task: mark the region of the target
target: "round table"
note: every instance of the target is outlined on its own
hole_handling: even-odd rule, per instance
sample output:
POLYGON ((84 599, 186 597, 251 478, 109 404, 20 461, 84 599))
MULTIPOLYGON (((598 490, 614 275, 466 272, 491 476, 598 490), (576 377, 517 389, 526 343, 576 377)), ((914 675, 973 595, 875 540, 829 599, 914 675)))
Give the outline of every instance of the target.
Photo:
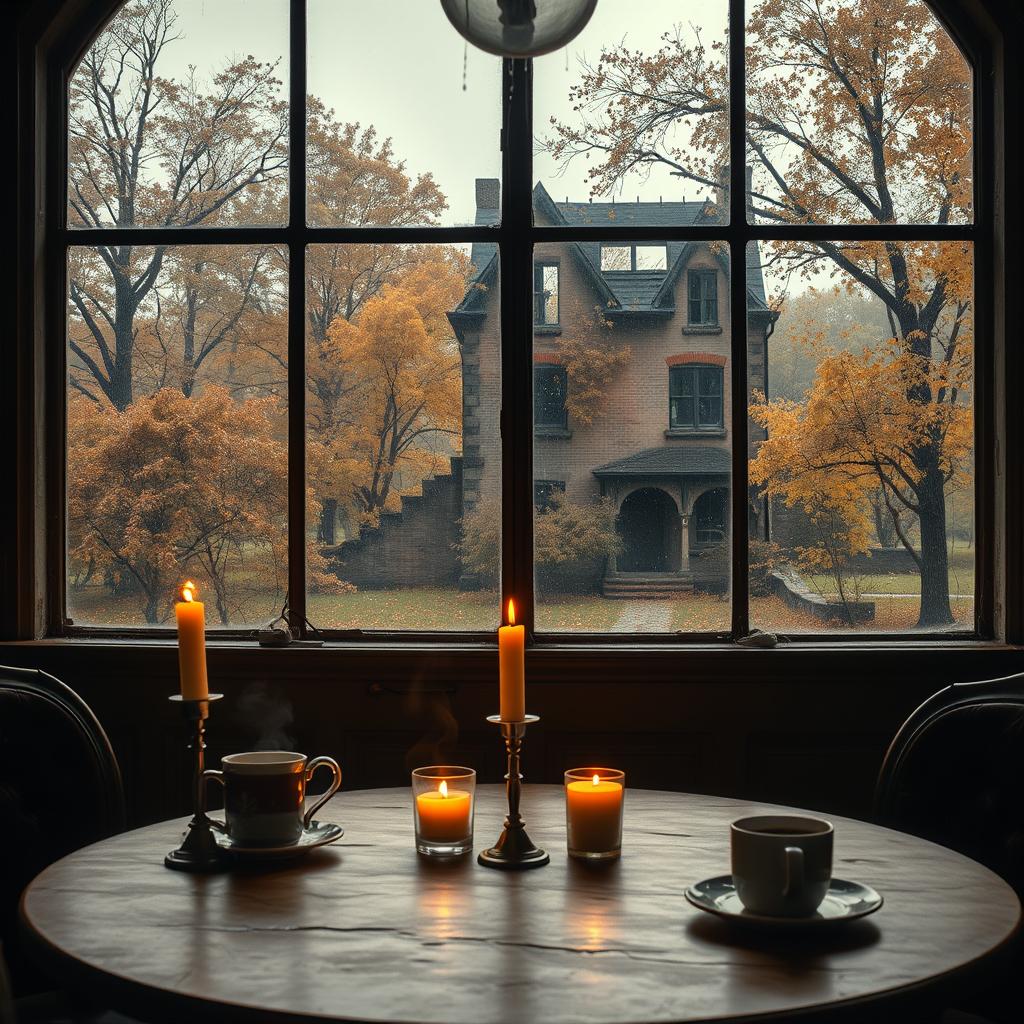
MULTIPOLYGON (((610 1024, 756 1019, 773 1014, 879 1019, 884 1011, 915 1012, 968 978, 1012 936, 1021 911, 1012 889, 992 872, 955 852, 901 833, 836 816, 835 875, 877 887, 887 902, 876 915, 834 930, 798 936, 743 930, 696 910, 683 899, 686 885, 729 869, 728 823, 739 816, 778 808, 716 797, 637 790, 627 792, 623 858, 606 866, 592 866, 567 860, 562 787, 524 786, 522 810, 531 837, 551 854, 551 865, 518 874, 486 869, 469 856, 456 863, 427 862, 414 853, 410 792, 406 788, 339 793, 320 816, 345 825, 341 842, 275 868, 197 877, 164 869, 163 854, 178 844, 184 821, 166 822, 117 836, 74 853, 47 869, 26 889, 23 920, 43 963, 60 982, 124 1011, 155 1020, 446 1022, 453 1024, 588 1022, 610 1024)), ((475 847, 490 845, 500 832, 505 805, 502 786, 478 787, 475 847)))

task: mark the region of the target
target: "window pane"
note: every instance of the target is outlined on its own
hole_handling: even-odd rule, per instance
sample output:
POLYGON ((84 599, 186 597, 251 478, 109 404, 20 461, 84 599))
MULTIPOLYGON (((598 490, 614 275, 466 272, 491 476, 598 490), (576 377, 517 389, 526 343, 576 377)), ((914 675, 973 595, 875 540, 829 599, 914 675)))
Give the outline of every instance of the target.
POLYGON ((748 197, 754 219, 774 223, 961 223, 973 220, 972 70, 959 48, 923 0, 905 0, 892 4, 865 3, 861 0, 828 0, 815 4, 783 4, 762 0, 747 6, 747 120, 752 183, 748 197))
POLYGON ((638 245, 635 250, 636 266, 637 271, 664 271, 666 267, 666 247, 662 245, 654 245, 650 246, 638 245))
POLYGON ((606 246, 601 246, 601 271, 630 271, 632 266, 632 251, 630 246, 606 246))
POLYGON ((208 627, 265 625, 282 608, 287 580, 287 262, 284 250, 274 246, 206 246, 73 248, 68 253, 67 613, 75 624, 174 626, 173 603, 178 585, 187 577, 198 582, 208 627))
POLYGON ((539 182, 535 191, 534 214, 538 224, 682 225, 727 219, 728 139, 727 0, 650 0, 644 3, 599 3, 584 31, 563 50, 535 59, 533 93, 539 149, 533 160, 539 182))
POLYGON ((69 82, 68 215, 70 227, 108 227, 276 224, 286 221, 288 157, 287 64, 288 40, 288 0, 164 0, 145 3, 125 3, 87 50, 69 82))
POLYGON ((436 245, 313 245, 307 249, 307 453, 309 562, 307 608, 309 620, 319 628, 430 630, 492 629, 498 625, 501 511, 500 368, 497 246, 490 243, 467 247, 436 245))
MULTIPOLYGON (((719 358, 727 365, 730 343, 728 322, 721 334, 685 335, 687 266, 661 283, 640 270, 603 274, 599 243, 537 245, 536 259, 561 259, 561 333, 534 336, 535 381, 564 380, 565 427, 555 429, 551 395, 539 385, 534 400, 534 481, 561 481, 562 490, 535 506, 536 626, 546 632, 715 632, 729 629, 729 523, 730 439, 721 429, 696 437, 698 366, 719 358)), ((718 367, 713 365, 707 394, 701 401, 701 416, 720 426, 723 400, 718 367)), ((721 245, 670 245, 669 262, 678 255, 689 263, 714 262, 721 245)))
POLYGON ((501 59, 464 45, 438 4, 414 0, 308 0, 308 70, 310 101, 307 123, 309 178, 307 217, 312 225, 410 225, 497 224, 500 206, 501 59), (477 176, 475 196, 466 179, 477 176))
POLYGON ((699 369, 700 381, 700 391, 702 396, 716 396, 721 395, 722 389, 722 371, 720 367, 702 367, 699 369))
POLYGON ((846 631, 970 630, 974 624, 973 257, 969 243, 763 243, 759 261, 765 265, 768 295, 755 294, 749 308, 750 332, 773 317, 784 284, 790 287, 769 344, 751 347, 751 477, 758 529, 751 531, 751 620, 759 627, 787 632, 846 631), (789 273, 793 264, 807 268, 803 277, 789 273))
POLYGON ((558 324, 559 308, 559 269, 557 265, 540 265, 535 268, 535 323, 541 325, 554 325, 558 324))

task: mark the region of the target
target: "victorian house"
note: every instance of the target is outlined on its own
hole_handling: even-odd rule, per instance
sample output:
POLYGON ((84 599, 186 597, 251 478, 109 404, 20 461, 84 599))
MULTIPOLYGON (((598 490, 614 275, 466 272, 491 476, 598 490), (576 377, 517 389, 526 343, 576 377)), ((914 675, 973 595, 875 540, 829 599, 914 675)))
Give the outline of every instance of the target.
MULTIPOLYGON (((534 252, 534 453, 535 501, 540 510, 554 498, 586 503, 605 496, 614 503, 622 548, 593 582, 610 595, 669 592, 727 576, 726 559, 713 557, 728 539, 730 508, 730 319, 728 248, 711 243, 645 241, 633 243, 539 243, 534 252), (611 343, 630 352, 608 385, 599 414, 588 423, 576 422, 567 409, 570 381, 560 339, 579 328, 581 316, 597 330, 610 328, 611 343), (608 328, 597 327, 596 309, 608 328)), ((500 492, 500 363, 496 245, 478 242, 471 253, 475 273, 462 304, 449 315, 463 351, 463 505, 466 510, 500 492)), ((609 203, 555 202, 540 183, 533 189, 537 223, 568 226, 606 223, 649 225, 714 224, 721 201, 609 203)), ((777 315, 767 305, 757 249, 751 246, 746 258, 748 391, 767 390, 767 343, 777 315)), ((477 224, 497 223, 500 205, 499 181, 493 179, 476 180, 477 224)), ((751 536, 764 532, 759 501, 750 498, 751 536)), ((750 451, 759 443, 759 428, 748 425, 750 451)))

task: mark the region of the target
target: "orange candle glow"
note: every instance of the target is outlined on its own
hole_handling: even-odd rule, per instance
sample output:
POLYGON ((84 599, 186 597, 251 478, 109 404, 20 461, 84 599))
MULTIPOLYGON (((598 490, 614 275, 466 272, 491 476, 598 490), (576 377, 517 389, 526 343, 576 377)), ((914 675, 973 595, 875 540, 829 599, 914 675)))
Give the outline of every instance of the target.
POLYGON ((438 844, 463 842, 471 833, 470 817, 471 809, 470 792, 448 788, 447 782, 442 780, 437 790, 420 793, 416 798, 417 811, 419 822, 419 838, 438 844))
POLYGON ((570 852, 578 852, 582 854, 604 854, 616 851, 621 847, 623 796, 623 785, 619 782, 602 779, 597 773, 589 779, 568 782, 566 788, 568 845, 570 852))
POLYGON ((525 665, 524 661, 525 629, 523 625, 515 625, 515 609, 514 602, 511 598, 508 603, 508 625, 499 627, 499 657, 500 719, 506 722, 519 722, 525 720, 525 665))
POLYGON ((197 586, 191 581, 186 581, 179 589, 179 601, 174 605, 178 634, 179 667, 181 694, 185 700, 205 700, 209 694, 208 688, 205 645, 205 616, 203 603, 196 600, 197 586))

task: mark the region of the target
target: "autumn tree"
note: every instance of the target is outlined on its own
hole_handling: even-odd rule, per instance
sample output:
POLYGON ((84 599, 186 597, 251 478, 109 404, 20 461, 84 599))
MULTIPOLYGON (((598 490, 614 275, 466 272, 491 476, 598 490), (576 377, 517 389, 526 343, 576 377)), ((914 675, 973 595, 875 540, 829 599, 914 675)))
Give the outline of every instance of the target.
MULTIPOLYGON (((263 63, 250 56, 227 63, 205 82, 194 68, 180 81, 161 76, 162 57, 179 38, 173 0, 139 0, 124 5, 86 52, 69 83, 69 223, 84 227, 186 227, 223 221, 255 191, 282 186, 287 168, 288 105, 281 98, 276 63, 263 63)), ((71 304, 84 330, 69 341, 73 359, 72 384, 80 393, 123 410, 133 401, 136 315, 158 282, 168 249, 162 245, 142 248, 129 244, 95 246, 105 272, 77 275, 72 263, 69 286, 71 304)))
MULTIPOLYGON (((971 218, 971 71, 949 36, 922 0, 762 0, 753 7, 747 23, 746 156, 754 169, 749 203, 754 217, 775 224, 947 224, 971 218)), ((950 462, 943 425, 951 392, 934 383, 948 378, 970 318, 970 253, 897 241, 874 245, 795 241, 776 245, 771 257, 776 264, 807 275, 827 272, 876 296, 883 304, 900 354, 885 362, 902 386, 907 417, 920 427, 897 462, 905 473, 894 478, 883 471, 876 480, 895 504, 914 511, 920 523, 921 627, 951 623, 944 493, 950 462)), ((624 44, 607 47, 593 64, 584 63, 570 98, 577 113, 571 121, 554 123, 548 146, 555 159, 591 158, 590 181, 594 192, 614 192, 634 173, 661 170, 708 188, 718 188, 728 169, 728 75, 724 43, 688 37, 681 31, 667 33, 653 54, 631 50, 624 44)))
POLYGON ((589 309, 576 298, 568 303, 568 313, 563 315, 564 328, 558 340, 558 352, 566 368, 568 386, 565 402, 566 410, 575 422, 588 426, 604 415, 607 396, 615 378, 629 362, 632 354, 630 346, 619 343, 614 333, 614 325, 599 306, 589 309))
MULTIPOLYGON (((360 383, 345 373, 327 334, 335 320, 352 321, 366 303, 407 270, 431 256, 425 247, 389 244, 324 243, 307 249, 307 420, 310 442, 319 448, 317 463, 324 470, 314 480, 324 508, 319 532, 324 543, 333 543, 339 496, 353 494, 347 438, 354 424, 353 401, 360 383)), ((307 99, 308 179, 308 206, 310 222, 322 226, 402 226, 435 224, 448 204, 430 174, 411 177, 395 154, 391 140, 379 138, 374 128, 343 122, 315 96, 307 99)))
POLYGON ((441 250, 431 262, 419 262, 394 283, 385 285, 377 295, 367 301, 354 319, 336 318, 328 331, 326 355, 350 384, 347 422, 341 435, 352 480, 354 505, 362 521, 373 523, 392 499, 396 480, 404 475, 415 482, 436 469, 443 459, 459 450, 461 442, 461 364, 458 348, 445 314, 456 306, 463 294, 468 271, 465 258, 455 250, 441 250))
POLYGON ((139 398, 123 411, 74 397, 68 439, 77 456, 69 463, 68 497, 69 561, 90 566, 143 596, 145 621, 159 624, 167 619, 177 584, 185 574, 198 577, 220 622, 252 621, 254 610, 243 606, 247 596, 265 602, 256 615, 269 615, 275 594, 282 594, 286 583, 287 527, 287 459, 284 445, 269 430, 273 401, 269 398, 236 403, 225 389, 212 386, 187 399, 178 388, 164 388, 152 396, 139 398))

